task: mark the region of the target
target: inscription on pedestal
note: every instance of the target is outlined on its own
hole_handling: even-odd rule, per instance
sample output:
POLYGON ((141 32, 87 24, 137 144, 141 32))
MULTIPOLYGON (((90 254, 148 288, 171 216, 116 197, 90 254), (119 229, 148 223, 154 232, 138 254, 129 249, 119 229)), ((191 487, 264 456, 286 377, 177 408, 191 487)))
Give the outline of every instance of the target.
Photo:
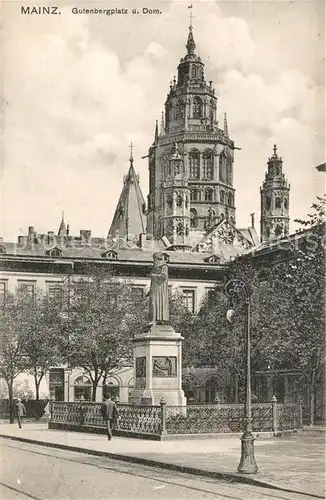
POLYGON ((177 377, 177 357, 169 357, 153 357, 153 366, 152 373, 153 377, 177 377))

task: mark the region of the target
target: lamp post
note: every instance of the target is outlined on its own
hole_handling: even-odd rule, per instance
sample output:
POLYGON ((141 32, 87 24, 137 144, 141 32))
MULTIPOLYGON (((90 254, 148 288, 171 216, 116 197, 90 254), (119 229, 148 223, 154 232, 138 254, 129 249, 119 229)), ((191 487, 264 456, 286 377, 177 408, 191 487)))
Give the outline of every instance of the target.
MULTIPOLYGON (((245 364, 246 368, 245 377, 245 390, 244 419, 245 422, 243 434, 241 438, 241 459, 238 468, 238 473, 253 474, 257 473, 258 469, 255 459, 254 452, 254 437, 252 433, 251 400, 251 368, 250 345, 250 313, 251 299, 250 294, 246 285, 243 281, 236 279, 232 279, 225 285, 225 292, 232 302, 239 302, 244 304, 246 313, 245 326, 245 364)), ((227 318, 231 323, 235 312, 233 309, 229 309, 227 312, 227 318)))

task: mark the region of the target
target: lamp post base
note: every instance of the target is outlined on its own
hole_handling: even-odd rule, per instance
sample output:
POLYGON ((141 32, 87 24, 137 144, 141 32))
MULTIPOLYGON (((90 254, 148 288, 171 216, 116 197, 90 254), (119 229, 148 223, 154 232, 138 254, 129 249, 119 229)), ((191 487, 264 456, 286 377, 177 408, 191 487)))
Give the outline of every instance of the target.
POLYGON ((241 438, 241 458, 240 463, 238 467, 238 472, 245 474, 253 474, 257 473, 258 469, 257 465, 255 461, 254 450, 254 436, 250 433, 245 432, 241 438))

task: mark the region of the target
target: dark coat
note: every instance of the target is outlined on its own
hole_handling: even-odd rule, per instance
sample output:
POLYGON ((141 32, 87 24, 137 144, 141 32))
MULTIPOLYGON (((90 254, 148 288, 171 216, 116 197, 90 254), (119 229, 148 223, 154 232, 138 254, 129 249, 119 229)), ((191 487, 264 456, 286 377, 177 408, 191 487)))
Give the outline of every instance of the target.
POLYGON ((115 402, 111 400, 107 400, 102 406, 102 415, 105 420, 114 419, 114 418, 118 417, 118 410, 115 402))
POLYGON ((16 409, 17 417, 24 417, 22 416, 26 415, 26 410, 25 405, 21 402, 17 402, 16 405, 16 409))

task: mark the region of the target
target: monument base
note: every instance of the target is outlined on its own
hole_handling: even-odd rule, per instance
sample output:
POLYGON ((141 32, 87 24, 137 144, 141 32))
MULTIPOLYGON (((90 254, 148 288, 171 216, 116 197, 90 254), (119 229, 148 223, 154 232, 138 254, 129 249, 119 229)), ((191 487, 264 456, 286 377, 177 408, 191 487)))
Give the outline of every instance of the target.
POLYGON ((167 324, 157 324, 153 325, 149 325, 143 333, 134 336, 133 342, 135 383, 134 389, 131 392, 130 402, 134 404, 159 405, 163 397, 168 406, 186 406, 186 400, 182 387, 182 377, 181 350, 182 336, 174 330, 172 326, 167 324))

